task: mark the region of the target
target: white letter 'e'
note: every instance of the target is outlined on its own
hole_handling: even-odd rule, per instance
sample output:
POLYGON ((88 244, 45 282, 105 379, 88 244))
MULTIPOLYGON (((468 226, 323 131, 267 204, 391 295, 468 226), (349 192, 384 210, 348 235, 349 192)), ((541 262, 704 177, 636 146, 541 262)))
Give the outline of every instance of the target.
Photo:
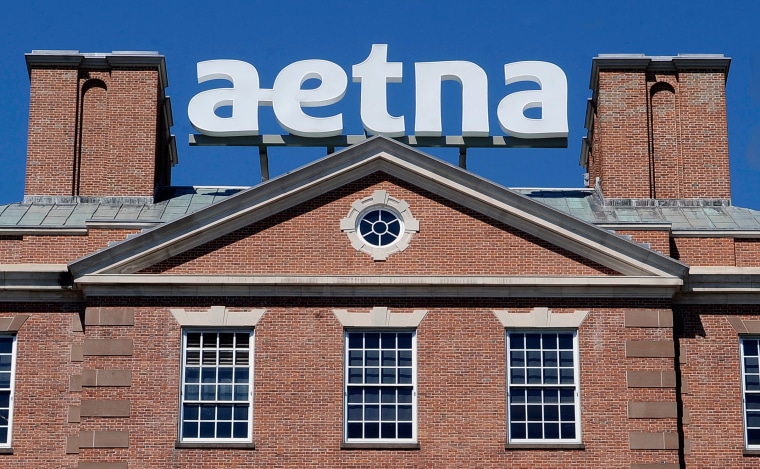
POLYGON ((347 89, 347 76, 344 70, 335 63, 324 60, 312 59, 295 62, 285 67, 276 77, 273 88, 273 109, 280 126, 292 134, 305 137, 326 137, 340 135, 343 129, 342 113, 328 117, 313 117, 303 112, 302 107, 318 107, 325 106, 341 101, 347 89), (322 82, 316 89, 302 89, 301 85, 309 79, 317 79, 322 82))
POLYGON ((528 81, 536 83, 540 86, 541 90, 532 90, 520 91, 509 94, 502 99, 497 108, 497 114, 502 130, 506 133, 518 138, 533 139, 567 137, 568 133, 567 110, 567 81, 564 72, 557 66, 551 63, 539 61, 525 61, 505 64, 504 69, 506 85, 522 81, 528 81), (542 113, 541 119, 527 118, 523 111, 540 106, 542 113))

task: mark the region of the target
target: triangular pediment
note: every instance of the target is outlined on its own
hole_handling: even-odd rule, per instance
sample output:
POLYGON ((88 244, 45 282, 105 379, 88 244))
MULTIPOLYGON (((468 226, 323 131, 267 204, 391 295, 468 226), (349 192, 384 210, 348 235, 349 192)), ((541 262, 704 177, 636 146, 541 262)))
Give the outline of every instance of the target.
MULTIPOLYGON (((625 277, 667 280, 675 285, 687 270, 685 265, 598 227, 592 225, 392 140, 376 137, 255 187, 216 204, 74 262, 69 267, 76 280, 113 277, 158 275, 170 271, 167 267, 185 262, 200 262, 206 251, 224 255, 219 246, 241 242, 260 247, 256 258, 265 257, 268 249, 288 250, 290 245, 298 242, 298 229, 287 229, 294 217, 314 217, 304 223, 316 230, 323 229, 327 215, 318 213, 313 207, 329 210, 329 223, 347 225, 351 206, 371 197, 383 197, 407 205, 412 214, 431 204, 440 218, 449 221, 449 232, 460 239, 464 252, 449 254, 469 257, 476 265, 478 252, 468 248, 473 240, 467 237, 467 230, 481 230, 475 224, 495 230, 490 244, 481 240, 483 258, 493 257, 487 250, 500 242, 499 249, 520 252, 555 266, 578 265, 578 271, 556 269, 554 277, 616 277, 620 282, 625 277), (258 231, 245 229, 263 223, 268 226, 279 225, 283 233, 293 233, 292 237, 283 236, 278 245, 262 246, 263 241, 254 239, 258 231), (339 200, 337 208, 329 205, 339 200)), ((342 275, 359 277, 366 276, 504 277, 519 283, 518 277, 551 277, 550 272, 522 270, 518 266, 508 269, 446 271, 439 268, 409 270, 393 266, 392 260, 423 255, 412 236, 409 253, 391 254, 385 269, 351 269, 349 261, 342 275)), ((277 270, 278 263, 273 258, 272 269, 258 268, 221 271, 219 275, 247 277, 278 276, 320 278, 341 275, 334 269, 303 270, 299 273, 285 269, 277 270)), ((189 282, 204 269, 185 269, 189 282)), ((294 251, 292 262, 308 263, 309 259, 294 251)), ((335 230, 331 227, 324 232, 324 237, 336 237, 335 230)), ((338 231, 344 248, 352 242, 338 231)), ((327 258, 336 247, 318 255, 327 258)), ((447 260, 442 250, 438 257, 443 264, 447 260)), ((380 255, 380 264, 388 256, 380 255)))

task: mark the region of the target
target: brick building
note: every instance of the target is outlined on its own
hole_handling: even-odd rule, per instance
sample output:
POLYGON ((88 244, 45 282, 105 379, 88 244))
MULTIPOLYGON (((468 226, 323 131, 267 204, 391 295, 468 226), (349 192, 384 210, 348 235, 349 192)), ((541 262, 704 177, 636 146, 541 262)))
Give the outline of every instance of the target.
POLYGON ((730 60, 721 56, 602 56, 594 58, 581 164, 589 170, 589 188, 512 191, 390 139, 376 137, 249 189, 173 187, 169 175, 176 160, 163 56, 134 53, 90 54, 44 51, 27 55, 31 84, 26 190, 23 202, 0 206, 0 466, 11 468, 123 469, 128 468, 337 467, 613 467, 617 468, 758 467, 760 452, 760 323, 757 309, 760 274, 760 212, 731 205, 724 87, 730 60))

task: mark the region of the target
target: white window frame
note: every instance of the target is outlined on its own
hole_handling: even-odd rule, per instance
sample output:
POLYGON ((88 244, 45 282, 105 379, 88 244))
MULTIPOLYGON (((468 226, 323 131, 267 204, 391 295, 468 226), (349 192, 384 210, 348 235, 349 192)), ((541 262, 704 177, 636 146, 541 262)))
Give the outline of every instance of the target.
MULTIPOLYGON (((254 332, 253 328, 217 329, 207 329, 183 328, 182 333, 180 398, 179 435, 178 441, 182 443, 251 443, 253 430, 253 397, 254 375, 254 332), (231 382, 232 390, 231 399, 219 399, 217 394, 216 399, 204 401, 199 393, 198 399, 191 399, 186 393, 188 389, 186 386, 191 386, 196 383, 187 383, 188 357, 188 334, 194 334, 195 332, 204 335, 232 333, 237 335, 242 334, 248 334, 248 385, 247 400, 234 400, 234 377, 231 382), (247 416, 247 429, 245 437, 234 437, 234 408, 232 412, 231 432, 230 437, 215 437, 209 438, 199 437, 188 437, 184 436, 185 412, 185 405, 198 404, 202 406, 204 402, 217 407, 230 405, 247 403, 248 407, 247 416)), ((222 347, 218 345, 214 348, 216 352, 216 393, 219 393, 219 351, 222 347)), ((213 421, 216 430, 216 426, 219 421, 216 415, 213 421)), ((203 378, 200 378, 198 386, 202 387, 203 378)), ((203 358, 197 367, 203 368, 202 364, 203 358)), ((234 372, 234 362, 231 366, 234 372)), ((201 369, 198 375, 202 375, 201 369)))
POLYGON ((750 429, 760 433, 760 422, 756 425, 750 426, 748 415, 750 411, 757 414, 757 418, 760 418, 760 337, 754 336, 744 337, 740 336, 739 346, 740 350, 742 402, 742 412, 744 432, 744 440, 745 448, 749 450, 760 450, 760 437, 757 443, 750 444, 749 439, 750 429), (758 353, 749 356, 745 355, 745 342, 755 342, 758 353), (753 396, 752 401, 758 400, 752 403, 752 409, 748 409, 748 396, 753 396), (748 373, 746 364, 754 362, 753 371, 748 373), (748 389, 748 382, 752 380, 752 387, 758 387, 758 389, 748 389))
MULTIPOLYGON (((417 443, 417 338, 416 329, 358 329, 353 328, 344 330, 344 376, 343 431, 345 443, 417 443), (382 383, 383 370, 391 367, 382 367, 382 341, 379 345, 379 359, 378 366, 370 368, 379 368, 378 383, 349 383, 351 369, 357 370, 359 366, 351 366, 349 355, 349 336, 356 333, 367 334, 377 333, 381 336, 386 333, 411 333, 411 383, 382 383), (361 438, 349 438, 349 422, 358 422, 367 423, 365 409, 367 403, 363 397, 361 403, 363 408, 361 421, 349 420, 349 405, 356 406, 358 402, 349 402, 349 388, 359 389, 376 388, 380 388, 379 395, 382 395, 382 388, 402 388, 411 387, 411 423, 412 427, 411 438, 382 438, 382 397, 378 399, 378 424, 380 428, 377 438, 367 438, 363 433, 361 438)), ((398 392, 394 405, 409 404, 398 400, 398 392)), ((360 369, 367 369, 366 355, 360 369)), ((366 341, 361 350, 367 351, 366 341)), ((397 355, 395 369, 399 368, 397 355)), ((398 412, 394 422, 399 423, 398 412)), ((366 376, 363 372, 364 380, 366 380, 366 376)), ((398 352, 398 346, 394 349, 398 352)))
MULTIPOLYGON (((580 377, 578 335, 577 329, 569 330, 542 329, 506 329, 506 356, 507 418, 508 444, 546 444, 550 445, 581 444, 580 386, 580 377), (537 389, 542 390, 541 405, 541 419, 534 422, 542 424, 542 432, 545 428, 543 424, 557 422, 559 427, 561 412, 558 401, 557 418, 546 419, 547 406, 554 407, 554 403, 544 402, 543 391, 558 389, 571 389, 573 394, 574 418, 574 438, 562 438, 561 434, 556 438, 530 438, 527 428, 524 437, 513 437, 513 398, 519 399, 518 390, 537 389), (560 374, 559 359, 556 367, 549 367, 544 365, 543 340, 539 338, 541 344, 539 349, 528 348, 526 343, 521 350, 538 350, 540 354, 540 364, 536 367, 528 367, 527 356, 522 367, 512 366, 512 339, 518 334, 539 334, 542 338, 544 334, 572 334, 573 384, 559 384, 559 378, 556 383, 543 383, 546 370, 557 369, 558 376, 560 374), (540 370, 542 383, 532 384, 527 384, 528 368, 540 370), (521 369, 525 371, 525 383, 512 383, 512 371, 521 369)), ((525 416, 519 416, 524 419, 515 422, 523 422, 527 425, 530 420, 529 415, 528 403, 525 403, 525 416)), ((521 403, 515 402, 515 412, 521 403)), ((556 349, 548 349, 548 351, 554 350, 561 351, 558 344, 556 349)))
MULTIPOLYGON (((12 339, 11 351, 10 356, 11 360, 9 386, 7 387, 0 387, 0 392, 8 392, 9 395, 7 425, 7 441, 4 442, 0 441, 0 448, 10 448, 12 441, 13 419, 14 396, 16 368, 17 348, 17 334, 0 334, 0 337, 12 339)), ((7 353, 2 353, 0 356, 7 356, 7 353)))

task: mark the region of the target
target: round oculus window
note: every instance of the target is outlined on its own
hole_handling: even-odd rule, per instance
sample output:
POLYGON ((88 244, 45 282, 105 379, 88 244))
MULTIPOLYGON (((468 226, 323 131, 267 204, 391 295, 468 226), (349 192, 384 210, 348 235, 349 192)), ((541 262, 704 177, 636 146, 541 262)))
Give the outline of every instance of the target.
POLYGON ((358 221, 357 231, 360 237, 367 243, 372 246, 379 247, 384 247, 394 244, 400 237, 404 231, 401 217, 394 212, 384 208, 375 208, 368 211, 361 216, 358 221))

